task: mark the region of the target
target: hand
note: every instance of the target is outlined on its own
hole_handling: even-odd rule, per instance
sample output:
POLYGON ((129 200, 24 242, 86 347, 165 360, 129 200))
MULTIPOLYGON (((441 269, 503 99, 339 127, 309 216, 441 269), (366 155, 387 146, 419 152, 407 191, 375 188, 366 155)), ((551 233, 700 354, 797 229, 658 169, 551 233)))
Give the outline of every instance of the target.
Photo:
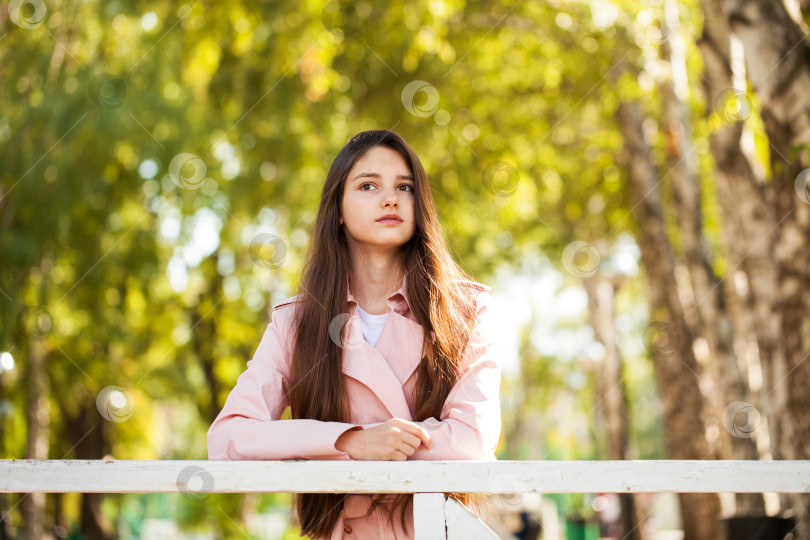
POLYGON ((345 452, 354 460, 389 460, 404 461, 410 456, 424 443, 428 450, 432 448, 429 432, 417 424, 400 418, 393 418, 383 423, 370 429, 345 431, 337 440, 334 446, 339 450, 345 452))

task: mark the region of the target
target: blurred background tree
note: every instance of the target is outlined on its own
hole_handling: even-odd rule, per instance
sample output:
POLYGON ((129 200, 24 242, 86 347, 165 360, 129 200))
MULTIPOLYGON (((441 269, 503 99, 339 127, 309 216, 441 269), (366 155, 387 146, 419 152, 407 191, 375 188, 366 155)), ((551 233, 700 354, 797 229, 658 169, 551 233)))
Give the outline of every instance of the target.
MULTIPOLYGON (((578 1, 520 2, 451 0, 382 4, 365 1, 182 3, 15 0, 0 12, 0 448, 3 459, 206 459, 205 433, 260 340, 274 303, 294 294, 324 179, 332 159, 353 133, 370 128, 394 128, 410 142, 425 164, 449 245, 457 259, 477 280, 490 284, 503 316, 504 363, 502 459, 805 459, 809 457, 810 303, 810 198, 808 6, 764 2, 578 1)), ((203 526, 229 538, 249 536, 246 524, 262 511, 290 503, 286 495, 151 496, 86 494, 0 495, 3 535, 39 538, 77 534, 91 539, 142 534, 144 519, 167 517, 189 530, 203 526)), ((794 515, 799 538, 810 535, 808 495, 777 498, 752 494, 721 501, 713 494, 679 496, 684 538, 716 539, 721 515, 794 515)), ((621 536, 643 538, 652 507, 627 495, 622 498, 621 536)))

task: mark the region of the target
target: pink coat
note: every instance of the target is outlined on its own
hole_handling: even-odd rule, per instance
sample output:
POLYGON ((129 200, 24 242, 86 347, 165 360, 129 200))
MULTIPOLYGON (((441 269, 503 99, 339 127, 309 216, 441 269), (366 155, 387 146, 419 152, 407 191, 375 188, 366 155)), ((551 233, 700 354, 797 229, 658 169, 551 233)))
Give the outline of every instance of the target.
MULTIPOLYGON (((297 419, 279 420, 286 408, 292 346, 291 319, 296 296, 274 305, 272 318, 252 359, 227 398, 223 408, 206 434, 209 460, 284 460, 289 459, 350 460, 349 455, 334 448, 337 438, 347 430, 373 427, 394 417, 412 421, 415 408, 412 398, 418 365, 422 356, 423 328, 417 323, 408 303, 407 283, 404 279, 401 287, 386 299, 392 310, 374 347, 364 340, 354 297, 349 290, 348 301, 350 318, 342 370, 345 375, 352 416, 350 423, 297 419)), ((478 291, 477 302, 478 324, 462 358, 462 375, 448 396, 439 420, 430 418, 421 423, 429 432, 433 448, 419 447, 408 460, 494 460, 501 429, 499 394, 501 373, 501 363, 494 346, 495 338, 487 311, 490 287, 474 282, 478 291)), ((397 518, 393 531, 382 508, 377 508, 369 517, 364 517, 375 494, 348 494, 344 500, 344 509, 329 539, 379 539, 396 540, 413 538, 413 504, 407 505, 408 535, 401 528, 397 518)))

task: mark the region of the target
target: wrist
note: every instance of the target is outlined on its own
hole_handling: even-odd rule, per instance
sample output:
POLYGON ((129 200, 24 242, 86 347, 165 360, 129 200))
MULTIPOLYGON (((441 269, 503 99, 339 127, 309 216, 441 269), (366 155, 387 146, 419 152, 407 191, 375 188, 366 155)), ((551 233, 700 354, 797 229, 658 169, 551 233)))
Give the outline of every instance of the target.
POLYGON ((361 431, 363 428, 359 426, 356 426, 344 432, 339 436, 334 445, 337 450, 342 452, 346 452, 349 445, 350 441, 355 435, 357 431, 361 431))

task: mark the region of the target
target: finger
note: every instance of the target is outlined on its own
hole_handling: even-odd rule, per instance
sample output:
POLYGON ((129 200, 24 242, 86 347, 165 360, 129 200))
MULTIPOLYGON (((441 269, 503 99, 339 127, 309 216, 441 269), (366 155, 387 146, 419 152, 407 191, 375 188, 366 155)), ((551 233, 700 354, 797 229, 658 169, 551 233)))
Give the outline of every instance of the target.
POLYGON ((422 442, 420 438, 407 432, 402 435, 402 441, 414 449, 414 450, 418 448, 422 442))
POLYGON ((428 449, 432 448, 432 443, 430 439, 430 435, 428 431, 424 428, 416 424, 410 424, 407 429, 408 432, 420 438, 424 443, 428 449))
POLYGON ((421 429, 424 436, 425 443, 428 449, 431 449, 433 444, 429 433, 426 429, 422 428, 421 429))
POLYGON ((414 448, 403 443, 398 446, 396 450, 397 452, 402 454, 407 457, 412 455, 415 451, 415 449, 414 448))

